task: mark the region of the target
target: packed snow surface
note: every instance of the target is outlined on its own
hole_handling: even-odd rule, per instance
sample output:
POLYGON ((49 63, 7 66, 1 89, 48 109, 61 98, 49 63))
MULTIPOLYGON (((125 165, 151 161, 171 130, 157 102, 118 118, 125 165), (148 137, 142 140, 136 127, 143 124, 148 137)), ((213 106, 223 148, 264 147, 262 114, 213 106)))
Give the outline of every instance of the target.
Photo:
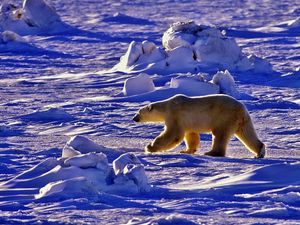
POLYGON ((0 2, 0 72, 0 224, 221 224, 299 224, 300 214, 300 153, 300 108, 299 19, 300 1, 238 1, 234 2, 221 0, 213 1, 111 1, 93 0, 71 1, 47 0, 25 1, 8 0, 0 2), (183 144, 173 151, 156 154, 144 154, 144 146, 160 134, 163 124, 136 124, 131 119, 137 110, 150 102, 162 100, 177 94, 196 96, 211 93, 227 93, 239 99, 248 109, 259 137, 265 143, 268 154, 265 159, 253 159, 251 153, 235 138, 229 141, 226 158, 213 158, 202 155, 210 149, 212 140, 211 134, 200 134, 201 146, 195 155, 178 154, 183 144), (140 73, 146 73, 142 79, 138 80, 140 73), (132 78, 133 84, 125 85, 132 78), (179 22, 192 20, 196 22, 179 22))

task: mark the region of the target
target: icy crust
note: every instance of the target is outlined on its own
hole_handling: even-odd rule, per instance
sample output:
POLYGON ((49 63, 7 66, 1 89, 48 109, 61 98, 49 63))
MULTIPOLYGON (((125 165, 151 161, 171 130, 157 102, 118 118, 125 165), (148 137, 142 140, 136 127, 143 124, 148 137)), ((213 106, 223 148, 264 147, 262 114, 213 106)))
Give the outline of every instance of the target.
POLYGON ((89 139, 81 136, 74 136, 66 145, 76 153, 72 155, 64 153, 65 147, 62 153, 62 157, 58 159, 54 158, 49 158, 43 161, 39 164, 1 185, 0 189, 13 188, 39 188, 39 193, 35 195, 35 199, 47 198, 52 199, 84 197, 96 197, 102 192, 114 194, 136 194, 150 191, 150 186, 145 171, 144 167, 138 159, 133 153, 126 153, 113 160, 112 165, 108 162, 107 155, 99 151, 98 145, 89 139), (76 151, 72 146, 77 147, 76 151))
POLYGON ((23 7, 18 7, 9 1, 5 1, 1 4, 0 9, 0 31, 10 30, 17 33, 21 35, 35 34, 46 33, 59 32, 66 29, 67 25, 63 23, 53 7, 49 5, 46 1, 42 0, 23 0, 23 7))
POLYGON ((196 73, 200 71, 210 71, 223 70, 227 69, 231 71, 252 71, 256 73, 270 73, 272 70, 272 65, 263 59, 253 55, 247 55, 243 53, 241 49, 237 44, 234 38, 226 37, 225 32, 213 27, 198 25, 191 21, 189 22, 180 22, 172 24, 168 30, 163 35, 162 40, 163 48, 156 46, 153 42, 146 41, 139 43, 135 41, 131 42, 125 55, 121 57, 120 62, 112 69, 117 71, 128 72, 126 73, 135 72, 162 73, 168 74, 174 72, 191 72, 196 73))
POLYGON ((235 86, 235 82, 233 77, 228 70, 225 71, 219 71, 213 75, 212 80, 209 81, 205 79, 201 73, 192 75, 193 74, 178 74, 171 78, 170 82, 168 82, 162 87, 155 87, 153 80, 150 76, 144 73, 140 74, 136 77, 130 78, 125 81, 123 90, 122 94, 125 96, 133 96, 137 98, 141 97, 142 99, 146 94, 149 100, 158 97, 161 99, 155 99, 158 100, 165 99, 174 95, 178 94, 182 94, 190 96, 199 96, 211 94, 227 94, 237 98, 241 97, 235 86))

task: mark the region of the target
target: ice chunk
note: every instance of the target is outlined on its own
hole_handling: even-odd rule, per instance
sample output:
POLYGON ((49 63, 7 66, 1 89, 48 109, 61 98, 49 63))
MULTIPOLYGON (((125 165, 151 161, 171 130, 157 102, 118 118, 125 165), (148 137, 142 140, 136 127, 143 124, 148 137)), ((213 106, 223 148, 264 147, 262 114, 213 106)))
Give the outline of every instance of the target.
POLYGON ((65 160, 64 163, 67 166, 76 166, 82 168, 96 168, 103 170, 104 174, 105 173, 108 171, 109 167, 107 158, 105 154, 101 153, 97 153, 91 152, 92 153, 83 154, 72 157, 65 160))
POLYGON ((140 94, 150 92, 155 90, 155 87, 153 81, 150 77, 150 76, 144 73, 142 73, 137 76, 132 78, 130 78, 125 81, 123 91, 124 95, 128 95, 127 96, 140 94))
POLYGON ((113 69, 118 71, 122 71, 139 70, 139 68, 143 68, 148 65, 152 63, 160 61, 166 58, 166 54, 165 51, 156 46, 153 42, 145 41, 141 43, 136 42, 132 41, 129 46, 127 51, 124 56, 120 57, 120 62, 116 65, 115 65, 113 69))
POLYGON ((239 94, 235 87, 235 83, 234 79, 227 69, 225 72, 220 71, 216 73, 213 77, 212 82, 220 87, 220 93, 226 94, 230 95, 234 97, 238 97, 239 95, 239 94))
POLYGON ((123 173, 123 169, 125 168, 127 164, 132 164, 136 165, 137 164, 141 164, 140 160, 132 153, 127 153, 123 154, 113 161, 113 168, 116 176, 117 174, 123 173))
POLYGON ((193 47, 196 57, 197 60, 206 63, 215 64, 219 67, 217 68, 222 68, 233 69, 234 67, 235 62, 239 59, 241 54, 241 50, 238 46, 233 38, 226 38, 224 37, 222 38, 210 36, 204 39, 198 39, 195 43, 193 47))
POLYGON ((121 57, 121 62, 126 66, 132 66, 139 58, 143 53, 143 49, 142 44, 134 41, 132 41, 129 46, 127 51, 124 56, 121 57))
POLYGON ((23 8, 25 12, 25 16, 31 21, 31 23, 38 27, 48 27, 52 24, 56 22, 60 22, 61 21, 59 16, 56 12, 54 8, 48 4, 43 0, 24 0, 23 4, 23 8))
POLYGON ((99 145, 86 137, 80 135, 76 135, 69 140, 66 145, 71 147, 83 154, 91 152, 102 152, 106 150, 105 146, 99 145))
POLYGON ((163 47, 167 49, 167 50, 171 50, 181 46, 188 47, 189 47, 194 44, 197 38, 194 34, 201 30, 201 28, 197 26, 194 22, 190 21, 186 23, 184 22, 179 22, 172 24, 168 30, 163 34, 162 41, 163 47))
POLYGON ((150 185, 149 185, 147 176, 146 176, 144 167, 140 164, 136 165, 137 164, 127 164, 124 169, 123 172, 123 174, 131 180, 135 181, 134 182, 138 187, 140 192, 149 192, 150 190, 150 185))
POLYGON ((156 49, 156 45, 152 42, 146 40, 142 42, 142 45, 143 53, 148 54, 152 53, 154 49, 155 50, 156 49))
POLYGON ((68 145, 65 145, 62 151, 62 158, 66 158, 73 157, 77 155, 78 155, 82 154, 80 152, 76 150, 72 147, 68 145))

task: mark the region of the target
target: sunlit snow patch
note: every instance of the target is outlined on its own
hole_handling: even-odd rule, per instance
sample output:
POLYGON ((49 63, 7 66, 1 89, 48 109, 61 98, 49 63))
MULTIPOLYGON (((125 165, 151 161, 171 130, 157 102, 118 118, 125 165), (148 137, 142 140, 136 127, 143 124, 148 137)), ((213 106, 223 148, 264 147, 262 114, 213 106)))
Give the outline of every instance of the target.
POLYGON ((231 71, 252 71, 256 73, 268 73, 272 71, 272 66, 265 60, 254 56, 248 56, 241 51, 234 38, 226 37, 225 32, 213 27, 205 26, 201 25, 197 25, 193 22, 179 22, 173 24, 164 34, 162 40, 163 44, 163 48, 158 47, 153 43, 145 41, 141 43, 131 42, 125 55, 121 57, 120 62, 111 70, 125 72, 129 73, 134 72, 142 72, 168 74, 178 72, 189 72, 196 73, 200 71, 210 71, 223 70, 227 69, 231 71), (145 46, 145 43, 150 46, 149 52, 145 46))

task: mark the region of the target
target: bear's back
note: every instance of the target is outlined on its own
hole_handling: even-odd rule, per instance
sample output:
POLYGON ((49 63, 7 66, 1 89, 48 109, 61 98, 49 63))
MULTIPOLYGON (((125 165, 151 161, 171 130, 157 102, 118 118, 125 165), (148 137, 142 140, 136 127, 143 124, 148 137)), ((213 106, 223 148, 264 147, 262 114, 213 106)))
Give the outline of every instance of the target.
POLYGON ((213 94, 215 95, 210 95, 195 97, 188 97, 184 95, 177 95, 167 100, 170 104, 172 109, 173 108, 190 111, 193 108, 197 108, 200 110, 206 110, 210 109, 215 108, 214 112, 223 111, 228 111, 235 110, 233 111, 239 110, 244 111, 245 108, 244 105, 237 100, 230 96, 222 94, 213 94))

